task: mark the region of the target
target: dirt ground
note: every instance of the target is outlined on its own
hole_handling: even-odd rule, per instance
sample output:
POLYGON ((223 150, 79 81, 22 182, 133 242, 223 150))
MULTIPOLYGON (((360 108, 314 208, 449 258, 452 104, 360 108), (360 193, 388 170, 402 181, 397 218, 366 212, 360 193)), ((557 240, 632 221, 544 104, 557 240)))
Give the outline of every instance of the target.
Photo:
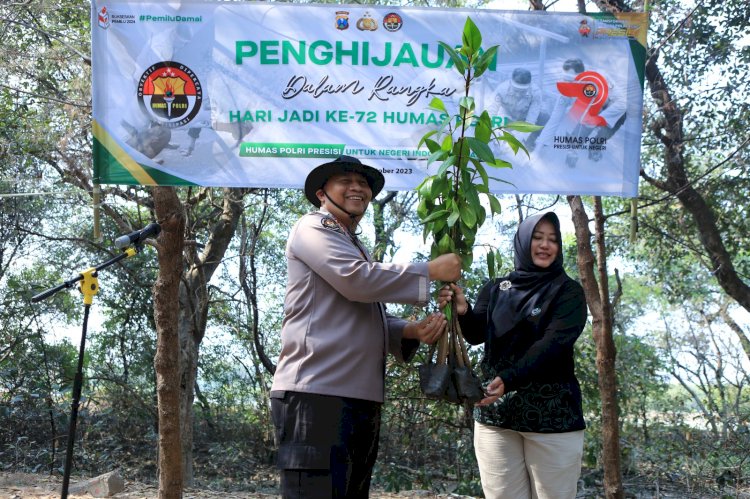
MULTIPOLYGON (((61 497, 62 478, 58 476, 54 477, 44 474, 16 473, 0 472, 0 499, 57 499, 61 497)), ((707 494, 666 483, 661 485, 639 481, 625 483, 626 492, 625 497, 629 499, 651 499, 655 498, 666 499, 715 499, 727 497, 738 499, 750 499, 750 490, 732 490, 725 494, 707 494)), ((279 497, 274 493, 231 492, 212 490, 205 488, 190 488, 183 491, 183 499, 264 499, 279 497)), ((379 499, 429 499, 436 498, 473 499, 468 496, 446 493, 437 493, 424 490, 414 490, 397 493, 390 493, 379 490, 371 490, 370 498, 379 499)), ((125 479, 125 490, 112 496, 116 499, 158 499, 157 486, 125 479)), ((578 491, 577 498, 602 498, 600 486, 578 491)), ((84 499, 94 497, 88 494, 82 495, 68 494, 70 498, 84 499)), ((74 476, 71 480, 71 487, 81 479, 74 476)))
MULTIPOLYGON (((61 497, 62 478, 39 474, 17 473, 0 473, 0 499, 57 499, 61 497)), ((277 494, 268 494, 237 492, 215 491, 204 489, 186 489, 183 494, 183 499, 233 499, 268 498, 277 497, 277 494)), ((112 496, 117 499, 156 499, 159 493, 156 486, 133 481, 125 480, 125 490, 112 496)), ((398 493, 388 493, 380 491, 372 491, 370 497, 377 498, 416 498, 459 497, 455 495, 443 494, 439 495, 428 491, 410 491, 398 493)), ((70 498, 92 498, 90 494, 80 495, 68 494, 70 498)), ((73 477, 70 483, 71 487, 80 480, 73 477)))

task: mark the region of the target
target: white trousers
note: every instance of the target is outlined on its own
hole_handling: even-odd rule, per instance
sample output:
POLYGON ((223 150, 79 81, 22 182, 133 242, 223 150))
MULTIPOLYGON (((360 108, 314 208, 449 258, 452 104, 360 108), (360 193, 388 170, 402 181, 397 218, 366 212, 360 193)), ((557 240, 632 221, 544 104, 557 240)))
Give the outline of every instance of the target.
POLYGON ((544 433, 520 432, 482 424, 475 421, 474 428, 474 443, 480 474, 483 491, 487 499, 553 499, 570 499, 576 496, 578 479, 580 475, 584 435, 583 430, 563 433, 544 433))

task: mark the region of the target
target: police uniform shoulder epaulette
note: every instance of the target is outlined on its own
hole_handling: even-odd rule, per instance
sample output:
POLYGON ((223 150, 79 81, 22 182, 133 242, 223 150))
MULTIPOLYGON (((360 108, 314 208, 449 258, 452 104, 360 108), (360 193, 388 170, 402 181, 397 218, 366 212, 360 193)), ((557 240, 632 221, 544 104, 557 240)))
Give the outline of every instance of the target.
POLYGON ((321 223, 324 228, 337 232, 342 233, 343 231, 340 225, 333 217, 329 216, 325 216, 321 218, 321 223))

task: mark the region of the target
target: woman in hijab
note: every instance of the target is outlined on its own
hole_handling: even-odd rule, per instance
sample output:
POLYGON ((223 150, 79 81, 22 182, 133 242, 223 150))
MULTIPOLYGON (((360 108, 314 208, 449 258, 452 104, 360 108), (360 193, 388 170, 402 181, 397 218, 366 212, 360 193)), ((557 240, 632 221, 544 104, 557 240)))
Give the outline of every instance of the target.
POLYGON ((527 217, 519 226, 514 239, 514 256, 515 270, 505 277, 488 282, 481 290, 474 306, 468 304, 461 288, 453 284, 442 289, 439 298, 440 306, 455 300, 463 334, 470 344, 485 344, 484 357, 479 367, 486 382, 486 397, 475 405, 474 443, 484 493, 486 498, 575 498, 581 466, 584 422, 580 387, 574 373, 574 344, 584 328, 587 316, 585 298, 581 285, 567 276, 563 268, 559 219, 552 211, 527 217))

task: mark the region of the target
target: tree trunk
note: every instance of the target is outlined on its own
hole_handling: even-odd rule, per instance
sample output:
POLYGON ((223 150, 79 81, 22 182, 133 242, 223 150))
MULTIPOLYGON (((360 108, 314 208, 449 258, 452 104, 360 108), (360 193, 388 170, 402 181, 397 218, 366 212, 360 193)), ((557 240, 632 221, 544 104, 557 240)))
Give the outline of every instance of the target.
MULTIPOLYGON (((263 209, 255 222, 251 223, 249 229, 245 218, 241 218, 240 234, 240 247, 239 278, 252 321, 250 327, 256 355, 267 372, 273 375, 277 367, 266 353, 261 331, 259 314, 257 284, 256 257, 257 253, 256 249, 264 230, 266 230, 268 199, 268 191, 266 189, 263 200, 263 209)), ((261 374, 256 366, 256 374, 259 378, 261 374)), ((270 404, 268 410, 270 415, 270 404)))
POLYGON ((729 315, 728 308, 725 304, 720 309, 719 314, 722 319, 736 335, 746 356, 750 359, 750 340, 738 323, 729 315))
POLYGON ((176 319, 179 311, 179 303, 178 296, 182 271, 182 258, 185 222, 182 204, 178 198, 174 188, 164 187, 155 187, 153 193, 156 218, 163 228, 158 240, 158 250, 159 272, 154 288, 154 316, 157 333, 157 349, 154 363, 156 374, 159 428, 158 437, 159 499, 179 499, 182 495, 183 484, 182 475, 180 412, 179 358, 178 327, 176 319))
MULTIPOLYGON (((372 254, 374 261, 383 262, 387 249, 394 247, 393 235, 393 231, 389 231, 386 227, 386 221, 385 206, 395 198, 397 193, 394 191, 389 191, 384 197, 378 200, 374 198, 371 202, 373 215, 373 222, 375 229, 375 240, 372 254)), ((399 220, 399 226, 401 221, 399 220)))
POLYGON ((193 435, 195 387, 197 380, 197 370, 200 345, 205 335, 209 303, 208 283, 221 262, 234 235, 243 209, 243 199, 247 190, 224 188, 223 193, 222 211, 216 223, 211 227, 208 240, 202 252, 198 254, 194 235, 189 239, 192 243, 185 251, 186 266, 179 290, 179 318, 178 322, 179 340, 179 362, 180 406, 183 480, 186 487, 194 485, 193 454, 193 435))
POLYGON ((186 487, 194 485, 193 454, 193 431, 194 413, 193 408, 199 351, 200 343, 205 334, 206 322, 208 307, 208 293, 204 274, 200 265, 188 269, 181 283, 179 291, 179 356, 180 406, 183 480, 186 487))
POLYGON ((599 276, 598 284, 594 268, 594 255, 592 249, 588 218, 580 196, 567 196, 573 214, 572 218, 575 226, 577 245, 577 259, 581 281, 592 317, 592 329, 597 352, 596 361, 602 410, 602 463, 604 470, 604 480, 605 498, 624 498, 622 478, 619 439, 619 419, 617 401, 617 391, 615 364, 616 350, 613 339, 613 330, 612 309, 609 297, 609 293, 604 236, 604 219, 600 197, 595 197, 595 233, 597 252, 597 272, 599 276))

